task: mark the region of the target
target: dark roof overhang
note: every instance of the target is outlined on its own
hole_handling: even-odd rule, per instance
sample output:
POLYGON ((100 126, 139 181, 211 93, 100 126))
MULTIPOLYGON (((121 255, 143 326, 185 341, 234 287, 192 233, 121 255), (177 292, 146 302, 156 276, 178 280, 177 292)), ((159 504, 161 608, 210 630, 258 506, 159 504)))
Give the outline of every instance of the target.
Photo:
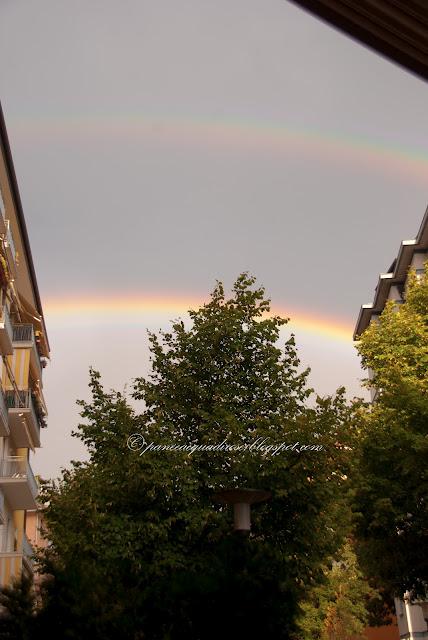
POLYGON ((290 0, 295 4, 308 11, 324 21, 423 79, 428 80, 428 5, 426 0, 290 0))

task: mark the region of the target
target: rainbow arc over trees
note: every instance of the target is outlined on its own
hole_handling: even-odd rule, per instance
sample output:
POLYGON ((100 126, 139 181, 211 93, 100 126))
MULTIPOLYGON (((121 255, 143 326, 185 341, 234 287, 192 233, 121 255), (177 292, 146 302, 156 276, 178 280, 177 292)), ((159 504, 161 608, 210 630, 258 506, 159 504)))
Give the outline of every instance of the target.
MULTIPOLYGON (((45 316, 48 327, 59 328, 64 325, 83 326, 102 326, 117 325, 122 327, 138 325, 144 328, 145 323, 152 324, 153 320, 161 322, 164 327, 170 321, 180 317, 184 319, 189 309, 197 309, 207 301, 202 298, 182 296, 143 294, 122 295, 113 293, 100 296, 77 296, 66 298, 45 298, 45 316)), ((352 326, 345 321, 324 316, 320 313, 282 307, 281 305, 273 305, 269 315, 278 315, 290 318, 289 329, 294 332, 302 331, 322 337, 352 344, 352 326)))

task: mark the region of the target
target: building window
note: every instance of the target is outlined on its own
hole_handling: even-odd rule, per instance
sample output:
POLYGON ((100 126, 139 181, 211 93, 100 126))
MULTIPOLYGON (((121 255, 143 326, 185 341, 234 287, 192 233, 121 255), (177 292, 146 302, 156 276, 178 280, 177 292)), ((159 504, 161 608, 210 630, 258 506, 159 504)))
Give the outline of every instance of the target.
POLYGON ((425 269, 423 268, 419 268, 415 270, 416 276, 417 279, 420 280, 424 274, 425 273, 425 269))

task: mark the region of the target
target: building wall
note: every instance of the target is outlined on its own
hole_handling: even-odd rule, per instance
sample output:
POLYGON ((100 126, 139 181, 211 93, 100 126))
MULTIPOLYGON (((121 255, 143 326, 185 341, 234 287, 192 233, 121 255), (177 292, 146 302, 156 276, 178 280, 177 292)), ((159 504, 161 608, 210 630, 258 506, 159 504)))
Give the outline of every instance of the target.
POLYGON ((0 107, 0 401, 2 408, 0 415, 4 417, 0 433, 0 586, 8 583, 23 572, 31 573, 31 548, 26 533, 27 509, 36 507, 37 485, 31 469, 30 458, 40 444, 40 428, 45 421, 46 411, 42 388, 42 358, 49 357, 49 349, 32 262, 19 195, 2 113, 0 107))
POLYGON ((44 533, 45 529, 43 518, 43 511, 40 509, 26 511, 26 534, 33 547, 46 548, 49 543, 48 539, 44 533))
POLYGON ((400 638, 413 640, 413 638, 428 638, 428 627, 427 625, 428 611, 426 611, 426 603, 411 603, 408 594, 405 594, 403 599, 396 598, 395 602, 400 638))

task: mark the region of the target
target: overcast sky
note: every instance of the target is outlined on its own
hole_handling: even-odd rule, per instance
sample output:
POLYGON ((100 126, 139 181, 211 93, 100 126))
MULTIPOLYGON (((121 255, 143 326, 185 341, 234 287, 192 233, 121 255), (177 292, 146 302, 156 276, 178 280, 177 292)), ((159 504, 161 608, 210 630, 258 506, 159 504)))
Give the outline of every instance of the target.
MULTIPOLYGON (((0 79, 1 95, 52 347, 52 362, 46 372, 45 392, 50 412, 49 426, 33 464, 36 470, 48 476, 83 451, 68 435, 78 419, 74 399, 86 395, 88 364, 99 366, 108 386, 122 387, 131 378, 147 371, 148 358, 144 327, 165 326, 169 312, 141 318, 140 323, 81 321, 77 327, 49 315, 49 307, 59 298, 122 294, 190 298, 206 296, 217 277, 229 285, 243 269, 255 273, 277 305, 317 317, 331 317, 353 328, 361 304, 371 301, 379 272, 386 271, 397 252, 400 241, 415 236, 427 204, 428 152, 427 85, 284 0, 120 0, 0 0, 0 79)), ((360 373, 352 345, 301 331, 303 359, 313 367, 315 383, 322 393, 329 393, 342 383, 356 394, 360 373)))

